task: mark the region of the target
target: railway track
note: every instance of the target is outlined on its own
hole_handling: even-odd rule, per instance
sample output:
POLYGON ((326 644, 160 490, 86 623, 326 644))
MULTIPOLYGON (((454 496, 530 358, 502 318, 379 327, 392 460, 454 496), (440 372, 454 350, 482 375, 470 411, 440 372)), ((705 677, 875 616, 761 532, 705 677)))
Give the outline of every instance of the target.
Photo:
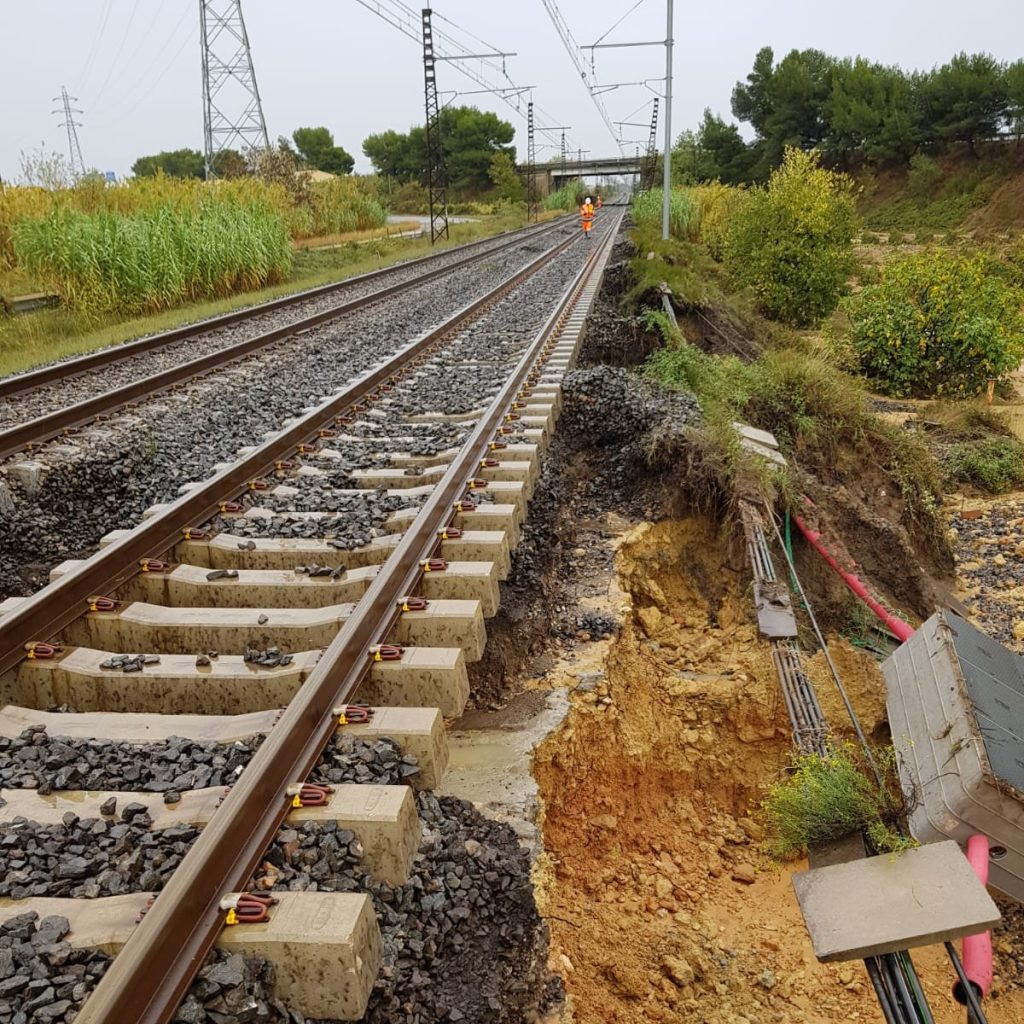
MULTIPOLYGON (((622 215, 606 213, 590 244, 572 235, 209 478, 194 484, 131 530, 117 531, 92 558, 57 567, 50 587, 0 606, 0 681, 5 707, 0 712, 1 860, 7 868, 0 931, 28 910, 70 926, 66 942, 117 953, 75 1019, 81 1024, 170 1021, 211 948, 260 953, 276 963, 279 994, 309 1017, 358 1020, 365 1010, 381 960, 381 930, 367 892, 274 889, 273 874, 293 869, 281 825, 347 837, 337 863, 361 849, 363 872, 391 885, 408 879, 418 842, 417 802, 405 781, 425 792, 438 785, 446 759, 443 719, 460 713, 469 694, 466 664, 482 656, 485 634, 560 406, 559 379, 572 362, 622 215), (99 845, 111 834, 140 863, 160 894, 129 891, 94 900, 59 898, 66 893, 108 896, 87 843, 63 848, 67 835, 90 821, 99 845), (226 744, 222 756, 200 749, 198 769, 184 771, 181 751, 211 741, 226 744), (46 868, 31 852, 35 842, 63 850, 46 868), (177 757, 165 773, 151 744, 161 740, 177 757)), ((444 901, 469 898, 450 877, 441 886, 444 901)))
POLYGON ((160 334, 150 336, 0 380, 0 459, 71 433, 132 403, 174 388, 332 320, 408 292, 522 245, 526 241, 566 229, 558 221, 512 232, 333 283, 160 334))

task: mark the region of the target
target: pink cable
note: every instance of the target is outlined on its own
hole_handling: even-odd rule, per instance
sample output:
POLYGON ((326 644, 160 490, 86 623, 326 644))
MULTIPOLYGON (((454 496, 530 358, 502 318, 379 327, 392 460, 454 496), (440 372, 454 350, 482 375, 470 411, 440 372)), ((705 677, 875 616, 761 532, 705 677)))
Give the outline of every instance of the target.
POLYGON ((873 598, 859 577, 842 569, 836 560, 820 541, 821 533, 813 530, 798 516, 793 516, 794 520, 805 537, 826 562, 844 581, 848 587, 902 643, 908 640, 915 632, 914 628, 904 620, 890 613, 873 598))
MULTIPOLYGON (((963 941, 962 964, 966 975, 978 995, 979 999, 986 997, 990 991, 993 975, 993 962, 991 932, 965 937, 963 941)), ((974 834, 968 839, 966 853, 968 860, 983 886, 988 884, 989 854, 989 840, 984 834, 974 834)), ((953 994, 959 1003, 966 1005, 959 979, 953 987, 953 994)))

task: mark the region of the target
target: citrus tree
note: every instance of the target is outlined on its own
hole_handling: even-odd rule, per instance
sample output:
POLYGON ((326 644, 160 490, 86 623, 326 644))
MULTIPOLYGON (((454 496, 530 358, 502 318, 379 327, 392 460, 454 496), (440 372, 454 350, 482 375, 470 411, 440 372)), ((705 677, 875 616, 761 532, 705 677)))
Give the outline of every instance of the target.
POLYGON ((846 304, 852 322, 852 341, 863 371, 888 393, 899 396, 972 396, 981 391, 990 378, 997 378, 1018 366, 1024 354, 1024 317, 1021 312, 1022 292, 1007 279, 1004 269, 993 258, 981 253, 965 253, 943 248, 934 248, 888 261, 877 284, 866 287, 846 304))

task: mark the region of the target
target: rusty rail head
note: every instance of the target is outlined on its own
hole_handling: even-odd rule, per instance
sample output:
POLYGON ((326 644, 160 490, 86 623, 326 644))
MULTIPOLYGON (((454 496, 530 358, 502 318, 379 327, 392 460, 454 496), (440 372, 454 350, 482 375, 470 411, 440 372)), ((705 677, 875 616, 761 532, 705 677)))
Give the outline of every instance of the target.
MULTIPOLYGON (((84 426, 138 399, 155 395, 173 386, 242 358, 270 344, 383 300, 423 285, 480 260, 481 255, 473 255, 419 275, 408 281, 398 283, 322 311, 148 376, 37 418, 0 431, 0 459, 84 426)), ((245 315, 231 314, 201 326, 205 330, 254 315, 250 309, 245 315)), ((153 337, 183 340, 200 332, 194 326, 179 331, 153 337)), ((105 354, 110 357, 96 365, 105 365, 123 358, 117 347, 96 353, 96 359, 105 354)), ((519 245, 523 238, 518 237, 484 253, 484 256, 519 245)), ((257 310, 261 312, 289 303, 279 300, 257 310)), ((349 281, 323 287, 328 290, 339 288, 349 281)), ((540 230, 549 231, 559 223, 554 222, 540 230)), ((373 276, 385 273, 388 269, 373 272, 373 276)), ((301 294, 304 300, 316 291, 301 294)))
POLYGON ((109 593, 137 572, 142 559, 159 557, 181 539, 181 531, 216 516, 220 503, 245 491, 250 481, 271 472, 275 463, 294 454, 297 446, 316 437, 319 430, 399 372, 409 361, 429 349, 455 327, 468 321, 541 267, 575 240, 571 236, 527 265, 489 293, 458 311, 452 318, 407 345, 378 368, 366 372, 344 390, 304 416, 228 468, 214 475, 130 532, 24 602, 0 621, 0 673, 12 668, 25 656, 25 644, 50 638, 76 618, 85 608, 88 596, 109 593))
MULTIPOLYGON (((236 324, 261 314, 287 308, 310 299, 344 290, 354 284, 372 281, 395 271, 426 265, 454 251, 470 252, 508 235, 510 241, 490 251, 498 252, 536 234, 541 234, 556 227, 557 221, 538 228, 534 226, 502 232, 497 235, 384 267, 320 286, 237 310, 178 328, 123 343, 71 359, 0 379, 0 398, 9 397, 53 383, 194 337, 199 334, 236 324)), ((477 257, 470 258, 445 265, 441 273, 456 269, 477 257)), ((412 287, 428 279, 423 276, 410 283, 412 287)))
MULTIPOLYGON (((171 1019, 224 921, 218 905, 224 893, 241 889, 287 814, 286 787, 297 778, 305 778, 336 730, 332 709, 351 700, 370 665, 368 651, 394 623, 398 598, 419 578, 421 557, 435 545, 437 531, 450 517, 453 502, 463 493, 495 429, 552 330, 590 272, 603 246, 595 249, 553 315, 530 346, 380 572, 254 756, 154 904, 120 952, 76 1018, 82 1024, 165 1024, 171 1019)), ((536 269, 576 239, 571 238, 530 266, 536 269)))

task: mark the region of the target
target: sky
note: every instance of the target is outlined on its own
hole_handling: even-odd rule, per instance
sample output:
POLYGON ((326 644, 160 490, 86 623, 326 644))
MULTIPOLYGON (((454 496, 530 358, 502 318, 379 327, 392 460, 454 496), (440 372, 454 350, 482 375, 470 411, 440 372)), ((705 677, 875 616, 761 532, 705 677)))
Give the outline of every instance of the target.
MULTIPOLYGON (((38 148, 67 153, 67 137, 54 110, 62 85, 77 99, 80 144, 86 166, 125 175, 138 156, 181 147, 203 148, 198 2, 194 0, 0 0, 0 178, 17 179, 21 152, 38 148)), ((986 51, 1005 61, 1024 57, 1024 5, 1018 0, 841 0, 737 0, 695 4, 676 1, 673 132, 696 125, 705 106, 728 116, 731 87, 747 75, 759 47, 772 45, 778 58, 793 48, 815 47, 837 56, 861 56, 910 68, 930 68, 959 51, 986 51)), ((269 135, 272 139, 306 125, 326 125, 357 160, 356 170, 371 169, 360 148, 366 135, 390 128, 404 131, 423 120, 423 81, 420 45, 353 0, 242 0, 269 135)), ((434 27, 479 52, 486 46, 517 54, 504 59, 508 76, 516 85, 532 86, 538 126, 569 126, 567 146, 598 156, 616 155, 618 149, 561 42, 541 0, 437 0, 434 27)), ((661 89, 665 55, 662 46, 595 50, 596 81, 607 84, 647 82, 605 92, 603 98, 612 120, 639 123, 622 127, 629 154, 646 142, 653 89, 661 89)), ((578 43, 664 40, 666 0, 560 0, 559 8, 578 43)), ((525 157, 526 120, 492 95, 446 95, 441 98, 496 111, 514 124, 520 156, 525 157)), ((481 88, 460 74, 456 61, 439 64, 438 79, 442 91, 481 88)), ((538 160, 557 156, 558 133, 538 136, 538 160)))

